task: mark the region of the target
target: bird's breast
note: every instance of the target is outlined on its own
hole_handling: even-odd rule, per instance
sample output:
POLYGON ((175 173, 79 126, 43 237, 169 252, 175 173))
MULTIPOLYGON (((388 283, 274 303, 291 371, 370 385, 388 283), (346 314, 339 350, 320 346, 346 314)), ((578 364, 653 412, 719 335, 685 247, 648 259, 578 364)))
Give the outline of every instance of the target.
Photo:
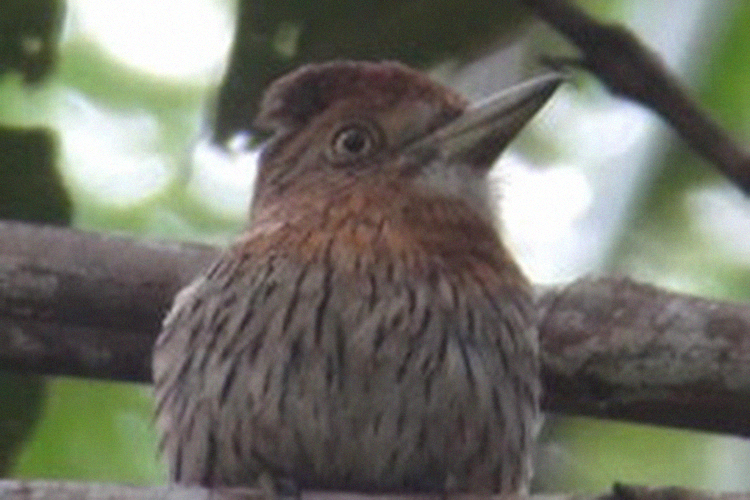
POLYGON ((494 223, 464 200, 445 196, 428 196, 416 190, 377 186, 366 189, 348 190, 327 198, 298 196, 293 203, 284 203, 282 209, 268 210, 266 216, 258 218, 245 240, 252 241, 253 250, 264 253, 283 254, 304 262, 325 260, 342 269, 356 273, 375 265, 390 265, 397 262, 416 276, 428 274, 437 270, 458 276, 467 273, 488 274, 511 280, 523 280, 512 258, 502 243, 494 223))

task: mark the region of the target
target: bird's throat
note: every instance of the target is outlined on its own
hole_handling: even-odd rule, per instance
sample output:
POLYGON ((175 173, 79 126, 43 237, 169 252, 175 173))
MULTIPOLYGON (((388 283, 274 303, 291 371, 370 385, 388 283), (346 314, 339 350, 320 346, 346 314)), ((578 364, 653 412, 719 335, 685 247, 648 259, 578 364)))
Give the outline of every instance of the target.
POLYGON ((295 252, 301 261, 331 259, 354 270, 397 258, 408 267, 421 272, 426 272, 435 267, 461 272, 468 268, 481 268, 484 272, 513 274, 515 280, 520 273, 501 241, 497 228, 465 200, 442 196, 426 196, 417 190, 412 191, 399 187, 384 187, 370 186, 370 189, 340 191, 324 198, 311 193, 264 206, 253 220, 248 237, 263 240, 268 252, 281 253, 295 252))

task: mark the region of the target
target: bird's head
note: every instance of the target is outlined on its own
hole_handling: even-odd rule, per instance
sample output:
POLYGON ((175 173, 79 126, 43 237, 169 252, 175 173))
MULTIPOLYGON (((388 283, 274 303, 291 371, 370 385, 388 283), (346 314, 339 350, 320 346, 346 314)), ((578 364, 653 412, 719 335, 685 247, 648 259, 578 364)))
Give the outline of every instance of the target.
POLYGON ((551 95, 562 79, 556 75, 544 76, 520 85, 482 103, 473 105, 453 90, 435 82, 423 74, 394 62, 338 62, 305 66, 277 80, 265 93, 255 125, 273 134, 262 154, 253 205, 254 210, 286 198, 329 196, 332 191, 359 187, 368 189, 387 184, 406 186, 427 196, 455 197, 482 208, 486 202, 486 175, 497 156, 551 95))

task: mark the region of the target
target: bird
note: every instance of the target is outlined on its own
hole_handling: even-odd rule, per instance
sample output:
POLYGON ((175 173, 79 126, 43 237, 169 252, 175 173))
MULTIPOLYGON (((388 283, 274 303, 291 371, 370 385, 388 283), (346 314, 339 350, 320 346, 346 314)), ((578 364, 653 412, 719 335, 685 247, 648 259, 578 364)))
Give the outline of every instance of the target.
POLYGON ((477 104, 419 71, 397 62, 338 61, 305 65, 273 82, 263 96, 254 126, 271 134, 261 151, 248 225, 208 268, 178 294, 156 341, 152 361, 157 425, 162 434, 161 447, 174 482, 208 487, 270 484, 271 491, 338 490, 361 492, 450 492, 515 494, 528 489, 534 434, 539 418, 540 374, 536 320, 531 286, 503 241, 488 172, 499 154, 548 100, 562 80, 558 74, 542 75, 477 104))

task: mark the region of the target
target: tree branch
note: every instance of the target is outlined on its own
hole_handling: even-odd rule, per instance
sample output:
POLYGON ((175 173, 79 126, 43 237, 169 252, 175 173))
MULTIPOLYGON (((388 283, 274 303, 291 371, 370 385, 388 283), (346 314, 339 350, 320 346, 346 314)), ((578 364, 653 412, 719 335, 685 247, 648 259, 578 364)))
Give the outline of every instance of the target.
POLYGON ((47 226, 38 226, 12 222, 0 222, 0 367, 43 374, 62 374, 130 381, 150 381, 150 350, 161 321, 174 295, 214 257, 216 249, 195 245, 148 242, 137 243, 131 239, 47 226))
POLYGON ((553 411, 731 433, 750 437, 750 421, 746 412, 750 405, 750 305, 718 301, 670 292, 623 278, 581 279, 564 289, 546 291, 539 302, 541 322, 540 330, 546 389, 545 407, 553 411))
MULTIPOLYGON (((733 433, 750 437, 747 409, 750 405, 750 306, 672 293, 622 278, 583 279, 566 287, 539 289, 540 330, 546 392, 544 406, 547 410, 733 433)), ((208 264, 218 250, 209 246, 135 241, 127 238, 11 222, 0 222, 0 368, 44 374, 61 374, 145 382, 150 380, 150 351, 161 321, 176 291, 208 264)))
POLYGON ((261 500, 265 498, 261 490, 233 488, 229 489, 217 489, 211 490, 199 487, 186 487, 174 485, 164 486, 134 486, 110 483, 106 484, 54 481, 34 481, 0 480, 0 497, 4 500, 58 500, 62 499, 71 500, 261 500))
POLYGON ((578 47, 582 55, 580 61, 549 60, 553 66, 581 66, 596 75, 614 94, 636 101, 653 110, 670 123, 692 148, 716 165, 719 170, 746 193, 750 195, 750 155, 733 141, 728 133, 716 122, 689 96, 678 79, 669 71, 656 54, 642 44, 639 39, 624 27, 600 23, 573 4, 565 0, 523 0, 535 13, 578 47))
MULTIPOLYGON (((199 487, 167 486, 132 486, 113 484, 104 484, 46 481, 30 481, 0 480, 0 498, 7 500, 57 500, 61 498, 72 500, 262 500, 268 497, 261 490, 249 488, 224 488, 208 489, 199 487)), ((659 488, 650 488, 634 486, 615 485, 611 492, 598 495, 564 494, 546 495, 531 495, 527 500, 750 500, 750 494, 733 493, 715 494, 675 487, 659 488)), ((357 493, 316 491, 317 492, 301 492, 300 500, 445 500, 503 500, 499 495, 439 494, 361 494, 357 493)))

